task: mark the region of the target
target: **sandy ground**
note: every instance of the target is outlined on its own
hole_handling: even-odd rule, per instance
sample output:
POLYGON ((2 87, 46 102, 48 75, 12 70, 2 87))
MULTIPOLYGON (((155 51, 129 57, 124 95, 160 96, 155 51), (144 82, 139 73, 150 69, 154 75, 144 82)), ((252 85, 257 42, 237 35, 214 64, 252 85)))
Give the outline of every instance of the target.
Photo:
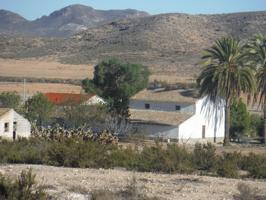
POLYGON ((142 193, 146 193, 150 196, 156 196, 160 199, 175 200, 201 200, 205 199, 216 200, 229 200, 234 199, 234 195, 239 194, 237 187, 240 182, 265 193, 266 189, 266 180, 243 180, 219 178, 193 175, 171 175, 147 173, 136 173, 127 171, 120 169, 108 170, 98 169, 83 169, 65 168, 37 165, 2 165, 0 168, 0 172, 11 177, 17 176, 22 170, 32 168, 34 173, 37 175, 37 181, 48 188, 48 193, 60 195, 71 192, 75 188, 76 193, 80 187, 82 191, 86 190, 90 192, 98 190, 103 190, 116 191, 123 190, 127 185, 131 183, 133 177, 135 177, 137 181, 137 186, 142 193))
MULTIPOLYGON (((68 84, 64 84, 46 83, 26 83, 25 89, 26 93, 26 95, 32 95, 38 92, 46 93, 48 92, 73 93, 78 93, 78 95, 81 91, 81 87, 79 86, 68 84)), ((0 82, 0 92, 15 91, 19 93, 19 94, 23 94, 24 88, 24 87, 23 83, 6 83, 0 82)))

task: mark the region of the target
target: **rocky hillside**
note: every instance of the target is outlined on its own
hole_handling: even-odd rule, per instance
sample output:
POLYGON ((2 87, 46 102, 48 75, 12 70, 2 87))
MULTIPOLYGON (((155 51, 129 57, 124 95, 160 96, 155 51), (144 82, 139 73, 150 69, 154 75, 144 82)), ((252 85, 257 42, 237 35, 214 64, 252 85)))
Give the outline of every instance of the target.
POLYGON ((131 19, 126 19, 109 23, 83 31, 67 39, 46 39, 40 38, 36 39, 28 38, 10 38, 7 36, 0 37, 1 57, 10 57, 19 58, 43 56, 47 56, 51 55, 56 56, 63 62, 72 63, 95 63, 100 60, 112 57, 117 57, 128 61, 139 62, 149 65, 153 71, 161 73, 163 72, 176 73, 184 75, 197 73, 199 68, 197 65, 200 61, 201 54, 203 50, 213 44, 216 39, 228 35, 234 36, 235 38, 246 39, 257 33, 266 34, 266 12, 251 12, 247 13, 242 13, 218 15, 198 15, 176 14, 164 14, 131 19))
POLYGON ((28 36, 34 36, 57 37, 62 37, 69 36, 82 30, 89 28, 95 27, 106 23, 123 19, 141 17, 148 16, 148 13, 140 11, 128 9, 126 10, 109 10, 105 11, 101 10, 96 10, 91 7, 86 6, 82 5, 72 5, 59 10, 52 13, 48 16, 44 16, 40 18, 33 21, 28 21, 22 17, 16 14, 9 11, 4 10, 0 10, 0 33, 13 34, 20 34, 28 36))

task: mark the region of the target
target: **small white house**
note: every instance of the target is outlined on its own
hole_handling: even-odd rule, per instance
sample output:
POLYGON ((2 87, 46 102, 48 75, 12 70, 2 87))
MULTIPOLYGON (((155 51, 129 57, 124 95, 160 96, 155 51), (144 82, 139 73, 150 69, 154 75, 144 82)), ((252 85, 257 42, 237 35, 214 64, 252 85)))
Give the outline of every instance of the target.
POLYGON ((29 121, 12 109, 8 108, 0 108, 0 137, 4 138, 15 139, 19 137, 23 137, 27 138, 30 137, 31 133, 31 125, 29 121))
POLYGON ((202 142, 207 141, 214 142, 223 141, 224 137, 225 115, 224 117, 225 106, 223 101, 215 105, 206 97, 205 98, 197 99, 194 91, 190 90, 155 91, 148 90, 144 90, 133 97, 130 102, 130 113, 131 122, 136 131, 141 131, 152 137, 160 137, 166 139, 174 139, 181 142, 202 142))

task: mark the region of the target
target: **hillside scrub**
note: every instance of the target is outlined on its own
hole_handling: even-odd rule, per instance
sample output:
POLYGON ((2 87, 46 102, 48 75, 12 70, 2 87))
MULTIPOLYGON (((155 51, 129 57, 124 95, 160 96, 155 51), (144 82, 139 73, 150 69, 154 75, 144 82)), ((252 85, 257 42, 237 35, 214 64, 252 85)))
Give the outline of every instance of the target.
POLYGON ((32 138, 28 140, 23 139, 13 142, 5 141, 1 141, 0 146, 0 163, 14 163, 41 164, 57 166, 84 168, 110 168, 121 167, 130 170, 148 172, 173 173, 195 173, 200 172, 203 174, 236 178, 241 177, 238 172, 240 170, 245 170, 249 172, 248 176, 258 178, 266 178, 266 156, 256 156, 252 155, 246 156, 241 156, 241 154, 231 153, 220 155, 213 154, 215 148, 211 144, 203 145, 197 144, 194 152, 189 152, 185 147, 174 144, 169 145, 165 148, 159 143, 152 147, 146 147, 141 151, 131 148, 123 148, 117 145, 111 144, 103 144, 98 141, 85 140, 78 138, 66 138, 59 141, 45 139, 41 138, 32 138))
POLYGON ((3 200, 45 200, 49 198, 41 186, 37 185, 36 181, 35 180, 35 175, 31 173, 33 172, 31 170, 27 171, 22 171, 19 177, 14 181, 11 178, 0 175, 0 199, 3 200))

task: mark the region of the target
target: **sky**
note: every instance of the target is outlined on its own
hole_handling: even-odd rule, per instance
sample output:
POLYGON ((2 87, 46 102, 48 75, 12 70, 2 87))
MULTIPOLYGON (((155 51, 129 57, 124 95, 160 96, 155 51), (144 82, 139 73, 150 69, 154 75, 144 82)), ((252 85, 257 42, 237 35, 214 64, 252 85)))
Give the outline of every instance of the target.
POLYGON ((0 0, 0 9, 10 10, 17 13, 21 15, 27 19, 32 20, 40 17, 44 15, 48 15, 52 12, 59 9, 72 4, 81 4, 90 6, 96 9, 106 10, 109 9, 125 9, 129 8, 141 10, 149 12, 150 14, 169 13, 176 13, 203 14, 228 13, 234 12, 253 11, 257 11, 266 10, 266 0, 0 0))

